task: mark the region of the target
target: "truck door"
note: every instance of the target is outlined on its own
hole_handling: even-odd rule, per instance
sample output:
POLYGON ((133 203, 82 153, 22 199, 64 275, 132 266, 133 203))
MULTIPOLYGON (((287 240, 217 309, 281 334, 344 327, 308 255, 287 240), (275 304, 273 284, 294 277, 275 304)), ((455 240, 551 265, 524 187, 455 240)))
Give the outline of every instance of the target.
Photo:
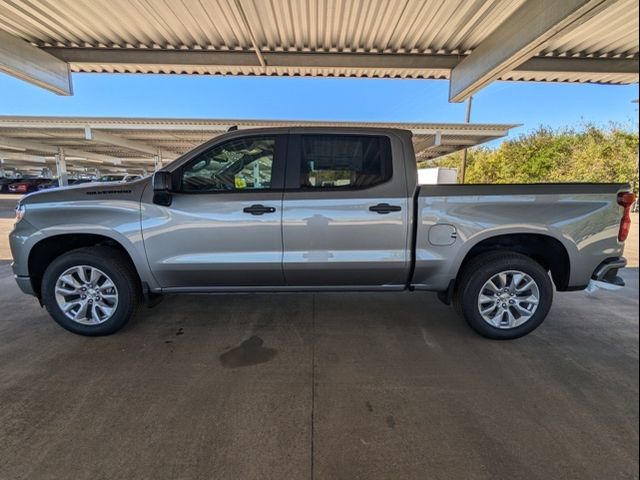
POLYGON ((292 129, 289 141, 285 193, 283 203, 283 261, 286 283, 291 286, 328 286, 343 287, 402 286, 407 280, 410 262, 409 225, 409 206, 402 143, 397 136, 366 133, 356 130, 352 133, 331 133, 292 129))
POLYGON ((257 135, 233 138, 202 152, 174 171, 170 206, 155 205, 148 197, 143 201, 142 216, 142 231, 149 264, 156 279, 163 288, 176 288, 246 286, 283 286, 281 214, 286 135, 257 135))

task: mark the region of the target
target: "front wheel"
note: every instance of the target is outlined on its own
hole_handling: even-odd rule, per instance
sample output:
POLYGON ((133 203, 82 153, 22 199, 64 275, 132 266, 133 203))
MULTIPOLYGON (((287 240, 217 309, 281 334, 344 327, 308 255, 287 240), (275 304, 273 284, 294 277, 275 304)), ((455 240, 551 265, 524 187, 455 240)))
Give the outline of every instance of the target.
POLYGON ((514 339, 530 333, 544 321, 552 304, 553 286, 550 278, 545 269, 533 259, 518 253, 506 251, 495 251, 482 254, 472 260, 462 271, 454 297, 456 308, 475 331, 485 337, 495 339, 514 339))
POLYGON ((57 323, 66 329, 78 334, 90 336, 108 335, 114 333, 124 326, 133 315, 139 300, 139 288, 135 271, 126 257, 118 250, 108 247, 98 246, 73 250, 57 258, 47 267, 42 280, 42 301, 47 310, 57 323))

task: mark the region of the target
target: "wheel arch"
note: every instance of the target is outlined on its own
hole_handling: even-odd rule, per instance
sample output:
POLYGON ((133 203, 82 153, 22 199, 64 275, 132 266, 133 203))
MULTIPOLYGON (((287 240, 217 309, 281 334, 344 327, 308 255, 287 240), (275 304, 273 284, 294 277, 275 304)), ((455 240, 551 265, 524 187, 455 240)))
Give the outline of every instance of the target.
POLYGON ((97 246, 107 246, 115 249, 121 252, 126 259, 130 262, 132 268, 136 273, 138 282, 142 285, 142 281, 139 269, 134 260, 134 255, 127 249, 123 243, 112 237, 106 235, 93 233, 66 233, 48 236, 40 240, 30 249, 27 262, 29 275, 34 292, 40 299, 41 293, 41 283, 45 271, 54 259, 68 252, 79 248, 97 246))
POLYGON ((505 250, 520 253, 534 260, 550 272, 557 291, 564 291, 568 289, 571 272, 570 255, 565 245, 558 239, 548 234, 527 232, 525 233, 507 233, 490 236, 482 239, 472 245, 461 260, 458 271, 461 272, 469 262, 482 253, 497 250, 505 250))

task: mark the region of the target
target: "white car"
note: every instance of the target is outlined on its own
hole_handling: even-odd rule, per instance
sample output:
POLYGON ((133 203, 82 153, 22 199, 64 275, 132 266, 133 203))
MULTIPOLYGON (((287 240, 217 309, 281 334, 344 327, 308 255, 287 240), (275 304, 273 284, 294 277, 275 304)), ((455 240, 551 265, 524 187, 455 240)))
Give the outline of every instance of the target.
POLYGON ((104 175, 100 177, 95 181, 99 182, 109 182, 126 183, 143 178, 141 175, 127 174, 110 174, 108 175, 104 175))

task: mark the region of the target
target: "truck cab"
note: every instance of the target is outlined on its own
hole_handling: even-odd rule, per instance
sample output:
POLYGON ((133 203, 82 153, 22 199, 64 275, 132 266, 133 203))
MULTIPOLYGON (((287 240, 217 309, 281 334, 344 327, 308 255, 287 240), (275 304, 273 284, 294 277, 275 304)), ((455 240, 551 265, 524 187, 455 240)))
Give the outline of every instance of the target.
POLYGON ((150 266, 159 285, 165 292, 186 289, 210 290, 241 287, 301 289, 327 288, 338 289, 404 288, 409 280, 410 255, 411 199, 416 186, 408 187, 404 146, 410 139, 407 132, 342 131, 338 134, 321 129, 287 129, 251 132, 240 131, 214 146, 206 146, 182 162, 167 169, 170 199, 165 206, 154 201, 154 192, 151 188, 143 194, 142 232, 150 266))

